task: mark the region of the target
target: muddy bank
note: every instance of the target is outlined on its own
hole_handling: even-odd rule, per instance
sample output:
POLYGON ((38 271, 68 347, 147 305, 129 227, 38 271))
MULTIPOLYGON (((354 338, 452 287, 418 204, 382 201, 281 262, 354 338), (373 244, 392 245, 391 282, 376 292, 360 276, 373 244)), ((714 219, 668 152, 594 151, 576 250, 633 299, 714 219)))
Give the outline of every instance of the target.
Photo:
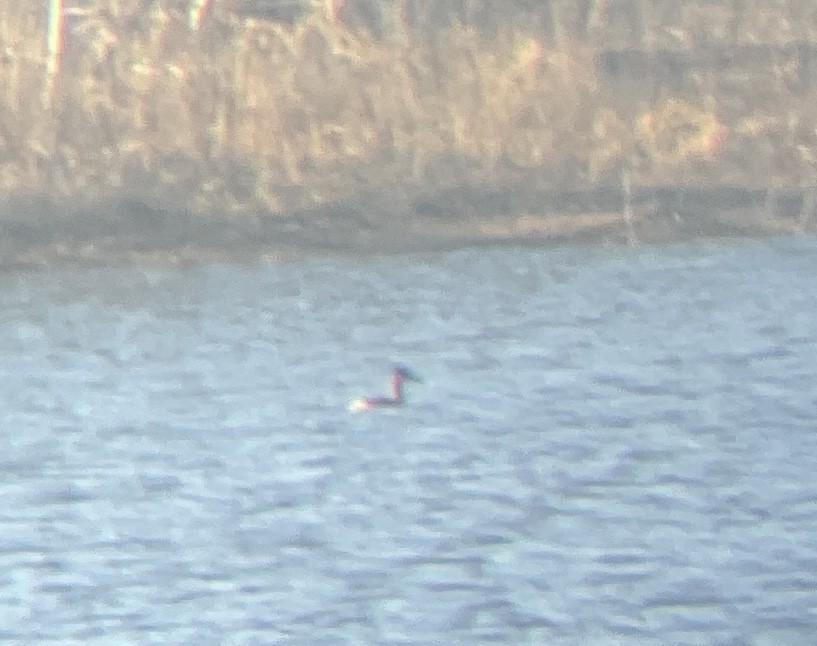
POLYGON ((142 200, 109 198, 92 204, 61 202, 31 196, 8 201, 0 214, 0 264, 1 268, 44 267, 67 263, 96 264, 122 263, 173 264, 274 261, 327 254, 366 254, 440 250, 468 246, 494 244, 543 245, 573 243, 623 244, 649 244, 724 237, 757 237, 815 232, 814 193, 802 191, 770 192, 739 187, 693 188, 659 187, 634 189, 627 207, 621 189, 610 187, 587 191, 554 191, 531 185, 517 184, 511 186, 451 188, 429 192, 408 190, 373 193, 355 199, 283 213, 261 212, 232 217, 214 213, 206 216, 179 210, 165 210, 142 200))

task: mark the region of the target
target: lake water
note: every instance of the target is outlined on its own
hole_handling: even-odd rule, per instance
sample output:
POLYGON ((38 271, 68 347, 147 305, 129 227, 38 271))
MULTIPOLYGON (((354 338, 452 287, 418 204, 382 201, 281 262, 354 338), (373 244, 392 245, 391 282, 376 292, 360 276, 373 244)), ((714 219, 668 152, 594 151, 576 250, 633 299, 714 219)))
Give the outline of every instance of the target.
POLYGON ((217 266, 183 269, 60 269, 0 275, 0 642, 26 644, 814 644, 817 615, 817 241, 804 239, 633 248, 487 249, 382 258, 309 260, 274 266, 217 266), (345 405, 355 394, 383 392, 392 361, 404 361, 424 378, 405 409, 352 415, 345 405))

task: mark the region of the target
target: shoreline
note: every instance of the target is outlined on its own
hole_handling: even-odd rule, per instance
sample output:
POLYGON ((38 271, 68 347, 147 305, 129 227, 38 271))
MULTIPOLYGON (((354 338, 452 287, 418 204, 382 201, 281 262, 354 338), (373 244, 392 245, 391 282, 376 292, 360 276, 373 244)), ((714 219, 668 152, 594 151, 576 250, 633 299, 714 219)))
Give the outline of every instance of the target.
POLYGON ((642 189, 634 195, 628 208, 610 208, 622 200, 613 189, 555 194, 532 189, 517 192, 483 188, 476 191, 466 188, 433 196, 417 195, 408 200, 393 200, 389 208, 387 194, 286 214, 202 215, 156 209, 134 200, 114 200, 89 208, 77 205, 62 212, 58 205, 39 199, 17 204, 19 211, 0 214, 0 270, 56 267, 66 265, 102 266, 111 265, 191 266, 214 263, 281 262, 323 255, 376 255, 412 252, 431 252, 492 245, 545 246, 571 244, 610 245, 655 245, 697 240, 773 237, 816 233, 809 192, 769 196, 756 190, 731 187, 642 189), (493 191, 493 206, 479 205, 485 191, 493 191), (500 214, 489 212, 504 199, 500 214), (551 208, 531 210, 536 201, 551 208))

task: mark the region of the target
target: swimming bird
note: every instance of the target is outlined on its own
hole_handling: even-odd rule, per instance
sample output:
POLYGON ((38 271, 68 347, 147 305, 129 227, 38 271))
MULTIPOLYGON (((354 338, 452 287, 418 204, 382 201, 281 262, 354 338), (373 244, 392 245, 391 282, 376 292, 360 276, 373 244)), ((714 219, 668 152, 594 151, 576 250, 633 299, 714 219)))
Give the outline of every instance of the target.
POLYGON ((393 367, 391 378, 391 384, 392 396, 387 396, 381 395, 377 396, 359 397, 351 400, 348 407, 351 412, 359 412, 371 410, 375 408, 393 408, 403 406, 405 400, 403 386, 404 382, 412 382, 421 383, 422 381, 417 375, 404 365, 399 364, 393 367))

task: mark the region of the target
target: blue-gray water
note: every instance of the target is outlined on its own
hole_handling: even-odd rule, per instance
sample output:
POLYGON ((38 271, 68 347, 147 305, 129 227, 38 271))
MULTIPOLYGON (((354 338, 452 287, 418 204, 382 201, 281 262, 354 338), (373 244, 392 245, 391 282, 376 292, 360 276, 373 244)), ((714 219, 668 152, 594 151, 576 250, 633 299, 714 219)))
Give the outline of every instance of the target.
POLYGON ((0 276, 0 642, 104 644, 813 644, 817 620, 817 243, 809 238, 774 241, 627 249, 491 249, 402 257, 305 261, 277 266, 43 271, 0 276), (351 415, 344 406, 354 394, 383 391, 392 360, 405 361, 425 378, 404 410, 351 415))

